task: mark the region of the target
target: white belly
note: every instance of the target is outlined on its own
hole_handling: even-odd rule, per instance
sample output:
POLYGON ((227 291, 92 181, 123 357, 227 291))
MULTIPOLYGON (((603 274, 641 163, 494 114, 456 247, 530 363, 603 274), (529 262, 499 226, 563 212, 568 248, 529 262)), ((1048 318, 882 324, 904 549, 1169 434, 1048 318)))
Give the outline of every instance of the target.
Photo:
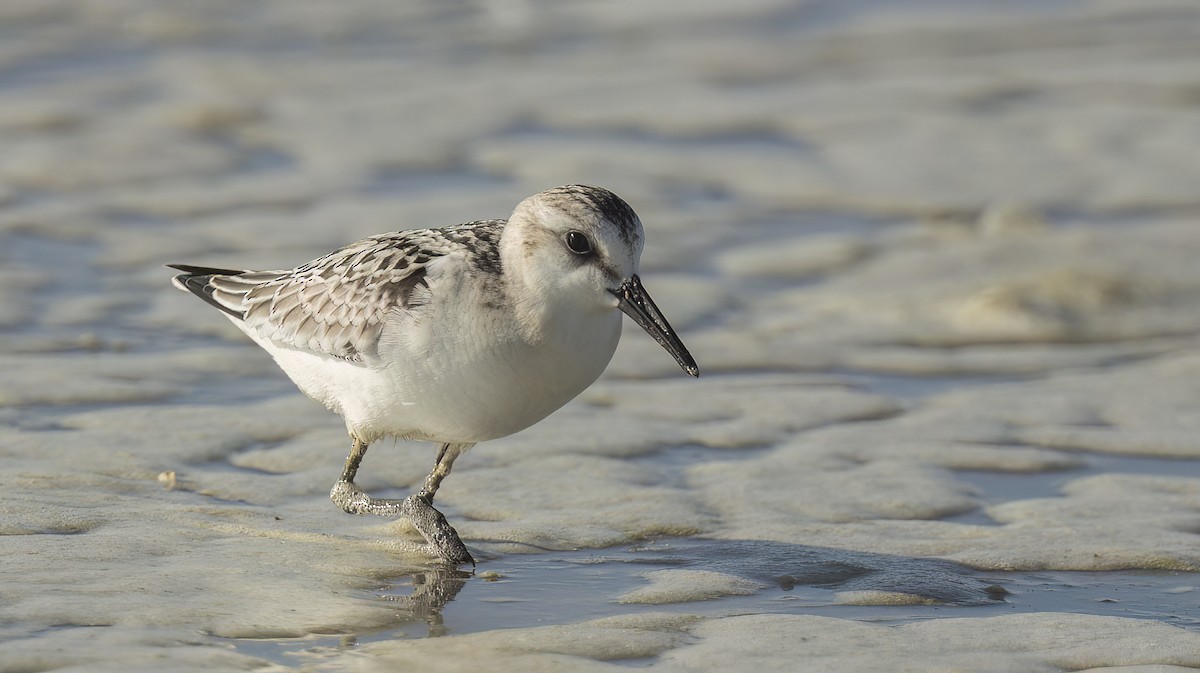
POLYGON ((585 316, 533 346, 506 330, 461 330, 437 336, 438 330, 431 330, 428 338, 382 340, 378 359, 363 365, 257 340, 304 393, 343 416, 349 432, 368 443, 384 436, 462 443, 479 442, 512 434, 536 423, 578 395, 601 375, 614 353, 621 331, 621 314, 616 311, 585 316))

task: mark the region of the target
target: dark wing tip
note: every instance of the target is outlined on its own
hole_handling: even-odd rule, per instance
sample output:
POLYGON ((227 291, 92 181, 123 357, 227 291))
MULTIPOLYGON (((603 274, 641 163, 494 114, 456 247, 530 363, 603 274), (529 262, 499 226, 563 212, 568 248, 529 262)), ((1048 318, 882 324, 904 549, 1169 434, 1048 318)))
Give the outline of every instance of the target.
POLYGON ((172 281, 175 286, 191 293, 213 306, 230 315, 239 319, 244 319, 244 313, 230 308, 217 301, 214 297, 214 289, 208 282, 214 276, 237 276, 246 272, 240 270, 236 270, 197 266, 182 264, 165 264, 166 267, 175 269, 185 272, 173 277, 172 281))
POLYGON ((171 268, 193 275, 230 275, 234 276, 246 273, 244 270, 239 270, 181 264, 165 264, 164 267, 171 268))

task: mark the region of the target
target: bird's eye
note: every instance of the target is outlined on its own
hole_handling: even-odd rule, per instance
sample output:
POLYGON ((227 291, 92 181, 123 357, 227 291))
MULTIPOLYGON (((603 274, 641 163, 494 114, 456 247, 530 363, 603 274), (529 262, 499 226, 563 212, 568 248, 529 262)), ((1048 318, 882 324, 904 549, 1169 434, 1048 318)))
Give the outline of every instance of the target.
POLYGON ((578 231, 569 231, 565 240, 568 247, 572 252, 581 255, 586 255, 591 253, 592 249, 590 241, 586 235, 578 231))

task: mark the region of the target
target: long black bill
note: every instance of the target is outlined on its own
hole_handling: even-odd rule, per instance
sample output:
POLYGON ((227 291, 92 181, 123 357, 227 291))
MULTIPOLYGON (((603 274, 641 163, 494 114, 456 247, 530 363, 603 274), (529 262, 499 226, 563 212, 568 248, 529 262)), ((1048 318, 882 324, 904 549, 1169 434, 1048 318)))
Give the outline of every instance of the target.
POLYGON ((696 363, 684 345, 644 288, 639 277, 635 274, 625 281, 617 290, 608 290, 619 299, 618 308, 633 319, 638 324, 675 358, 684 371, 694 377, 699 377, 699 371, 696 363))

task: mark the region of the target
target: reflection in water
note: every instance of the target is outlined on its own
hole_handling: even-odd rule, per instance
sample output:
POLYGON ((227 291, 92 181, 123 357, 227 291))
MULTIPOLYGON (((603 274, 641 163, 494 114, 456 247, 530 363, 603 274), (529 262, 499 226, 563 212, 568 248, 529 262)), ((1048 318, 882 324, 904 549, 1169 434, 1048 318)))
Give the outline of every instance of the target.
POLYGON ((377 597, 396 607, 395 622, 377 631, 329 638, 234 641, 235 648, 242 653, 293 666, 299 652, 319 659, 367 642, 481 632, 495 629, 567 624, 633 612, 677 611, 714 616, 741 614, 801 614, 895 623, 939 617, 978 617, 1017 612, 1073 612, 1154 619, 1193 629, 1197 628, 1191 596, 1199 575, 1179 572, 982 572, 948 561, 768 541, 693 538, 668 540, 622 548, 504 555, 487 559, 483 576, 442 565, 398 568, 388 589, 377 597), (765 587, 755 595, 735 595, 670 604, 619 604, 619 596, 647 585, 647 573, 672 569, 710 570, 755 580, 765 587), (926 599, 912 603, 847 604, 838 602, 840 592, 897 592, 926 599), (1119 595, 1120 603, 1096 599, 1119 595), (424 632, 407 628, 423 623, 427 626, 424 632))
MULTIPOLYGON (((364 637, 369 640, 461 634, 500 628, 572 623, 638 609, 620 602, 623 595, 648 585, 647 574, 661 570, 680 569, 712 571, 749 579, 764 587, 754 595, 726 596, 713 601, 702 589, 690 594, 685 584, 675 604, 681 611, 788 612, 838 608, 838 596, 845 592, 880 592, 913 596, 916 603, 963 609, 1002 603, 1007 592, 978 574, 954 562, 757 540, 728 540, 692 538, 610 549, 502 555, 485 561, 486 579, 444 564, 399 571, 380 597, 399 607, 394 628, 364 637), (404 627, 425 622, 428 633, 403 633, 404 627)), ((915 606, 899 607, 898 617, 912 616, 915 606)), ((647 604, 645 610, 676 609, 667 604, 647 604)))
POLYGON ((403 622, 414 622, 424 621, 428 627, 428 637, 434 637, 448 634, 442 616, 442 608, 460 592, 474 573, 461 570, 450 564, 439 563, 412 573, 412 592, 407 595, 386 594, 380 598, 394 603, 398 609, 398 621, 403 622))

